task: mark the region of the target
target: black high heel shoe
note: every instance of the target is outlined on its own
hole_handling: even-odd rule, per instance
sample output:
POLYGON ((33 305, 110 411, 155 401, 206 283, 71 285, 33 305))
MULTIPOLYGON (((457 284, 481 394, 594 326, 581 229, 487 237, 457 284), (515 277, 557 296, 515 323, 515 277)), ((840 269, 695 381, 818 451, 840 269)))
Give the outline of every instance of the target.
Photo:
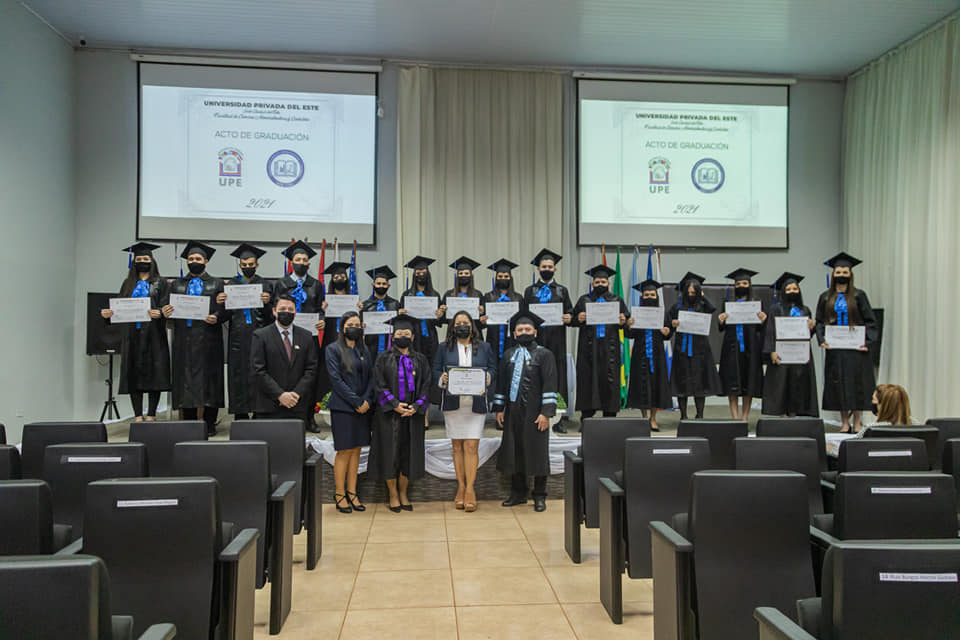
POLYGON ((335 494, 335 504, 338 511, 342 513, 352 513, 353 510, 348 499, 346 495, 340 494, 335 494), (341 501, 347 501, 347 507, 341 507, 340 505, 341 501))
POLYGON ((358 497, 356 493, 347 491, 346 496, 348 502, 354 511, 361 512, 365 511, 366 509, 365 505, 355 503, 353 499, 358 497))

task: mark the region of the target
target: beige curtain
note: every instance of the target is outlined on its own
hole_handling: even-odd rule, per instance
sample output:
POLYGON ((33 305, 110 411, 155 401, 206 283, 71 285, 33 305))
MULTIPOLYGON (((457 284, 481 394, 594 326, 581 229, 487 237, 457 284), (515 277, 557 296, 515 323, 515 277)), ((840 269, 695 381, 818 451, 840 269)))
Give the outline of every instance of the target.
POLYGON ((867 292, 873 306, 885 308, 885 324, 879 381, 905 385, 910 395, 915 419, 960 415, 960 398, 955 377, 960 356, 960 298, 957 294, 957 278, 960 273, 960 221, 957 216, 960 193, 960 33, 955 17, 917 40, 883 58, 848 80, 845 107, 844 172, 844 208, 849 251, 866 262, 856 269, 856 284, 867 292))
POLYGON ((491 273, 484 268, 502 256, 522 265, 514 273, 518 289, 531 283, 530 259, 542 246, 561 248, 563 171, 562 74, 555 73, 412 67, 400 70, 398 120, 398 267, 418 253, 438 260, 433 270, 435 285, 441 291, 452 285, 452 272, 445 266, 463 254, 484 264, 475 277, 479 289, 489 291, 491 273))

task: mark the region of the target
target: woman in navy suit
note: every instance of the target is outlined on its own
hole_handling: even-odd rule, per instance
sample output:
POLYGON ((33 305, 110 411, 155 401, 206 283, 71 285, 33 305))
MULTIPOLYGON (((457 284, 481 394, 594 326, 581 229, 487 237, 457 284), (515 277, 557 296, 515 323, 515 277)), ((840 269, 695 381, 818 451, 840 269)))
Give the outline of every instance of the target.
POLYGON ((481 341, 479 333, 469 313, 460 310, 453 318, 448 329, 445 345, 440 345, 433 362, 433 377, 444 391, 441 403, 447 435, 452 441, 454 463, 458 484, 454 507, 468 511, 476 511, 476 498, 474 487, 478 466, 478 447, 488 409, 486 394, 475 396, 457 396, 447 393, 448 369, 461 367, 480 368, 485 371, 487 388, 492 384, 497 362, 489 343, 481 341))
POLYGON ((372 359, 364 342, 361 320, 358 313, 351 311, 341 317, 341 329, 336 342, 330 344, 325 353, 325 361, 332 388, 328 405, 330 411, 336 456, 334 466, 336 492, 334 497, 338 511, 349 514, 352 510, 364 511, 365 507, 359 500, 356 492, 357 478, 361 447, 370 444, 370 422, 373 390, 372 359))

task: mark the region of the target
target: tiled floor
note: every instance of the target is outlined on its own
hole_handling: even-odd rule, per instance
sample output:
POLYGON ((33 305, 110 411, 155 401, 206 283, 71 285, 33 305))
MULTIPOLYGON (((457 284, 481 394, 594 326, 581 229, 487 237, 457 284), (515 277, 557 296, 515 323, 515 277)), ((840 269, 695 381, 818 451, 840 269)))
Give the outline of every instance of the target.
MULTIPOLYGON (((315 572, 304 569, 305 533, 297 538, 294 549, 294 586, 292 610, 279 639, 471 639, 571 638, 613 640, 621 637, 642 640, 653 637, 651 581, 623 579, 624 624, 613 625, 599 601, 598 530, 583 531, 583 564, 574 565, 563 550, 562 501, 549 501, 546 513, 534 513, 531 504, 507 509, 494 502, 482 502, 475 513, 454 510, 452 502, 416 504, 413 512, 392 513, 383 505, 369 505, 366 513, 338 514, 331 505, 325 505, 323 555, 315 572)), ((256 637, 267 637, 269 586, 257 593, 256 637)))

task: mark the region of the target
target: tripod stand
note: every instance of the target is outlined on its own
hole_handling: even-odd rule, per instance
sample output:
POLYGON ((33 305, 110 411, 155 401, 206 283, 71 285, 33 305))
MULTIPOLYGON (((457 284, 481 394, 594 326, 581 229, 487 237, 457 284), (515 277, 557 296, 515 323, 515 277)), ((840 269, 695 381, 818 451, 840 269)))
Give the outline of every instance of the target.
POLYGON ((99 421, 103 422, 105 417, 108 419, 120 418, 119 411, 116 402, 113 389, 113 370, 114 358, 115 352, 108 352, 108 377, 105 381, 108 391, 107 399, 104 403, 103 409, 100 415, 99 421))

